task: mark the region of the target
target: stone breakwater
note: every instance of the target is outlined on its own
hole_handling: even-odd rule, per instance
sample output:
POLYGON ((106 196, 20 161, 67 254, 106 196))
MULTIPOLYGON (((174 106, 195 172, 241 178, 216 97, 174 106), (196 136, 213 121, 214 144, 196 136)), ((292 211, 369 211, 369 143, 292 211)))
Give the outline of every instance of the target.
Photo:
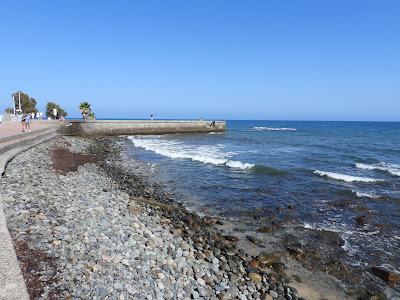
POLYGON ((96 140, 64 137, 38 146, 19 155, 9 164, 1 183, 8 225, 31 298, 36 299, 227 299, 298 299, 295 289, 287 285, 288 280, 280 270, 281 266, 275 257, 262 253, 256 257, 249 256, 235 247, 236 237, 220 235, 213 226, 219 220, 198 217, 172 201, 154 185, 150 185, 142 178, 127 170, 118 155, 118 146, 109 140, 96 140), (69 168, 68 162, 79 154, 81 165, 69 168), (63 164, 53 156, 60 152, 61 148, 66 157, 63 164))

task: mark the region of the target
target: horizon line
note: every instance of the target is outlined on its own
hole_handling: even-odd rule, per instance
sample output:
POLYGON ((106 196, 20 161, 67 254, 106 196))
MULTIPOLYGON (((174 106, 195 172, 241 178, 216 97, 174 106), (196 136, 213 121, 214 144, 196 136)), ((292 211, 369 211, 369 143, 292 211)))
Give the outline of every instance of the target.
MULTIPOLYGON (((219 121, 268 121, 291 122, 375 122, 396 123, 400 123, 400 120, 326 120, 310 119, 306 120, 298 119, 239 119, 235 118, 231 119, 221 118, 158 118, 153 121, 172 120, 201 120, 210 121, 214 120, 219 121)), ((98 117, 97 120, 151 120, 148 118, 117 118, 109 117, 111 118, 98 117)), ((66 117, 66 120, 71 120, 82 119, 81 117, 66 117)))

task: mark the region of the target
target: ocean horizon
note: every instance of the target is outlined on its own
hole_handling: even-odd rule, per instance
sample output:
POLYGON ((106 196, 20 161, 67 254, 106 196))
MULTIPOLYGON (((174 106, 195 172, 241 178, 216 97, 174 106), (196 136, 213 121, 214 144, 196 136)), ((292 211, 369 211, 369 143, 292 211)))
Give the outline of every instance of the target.
MULTIPOLYGON (((369 123, 367 122, 376 123, 400 123, 400 120, 312 120, 280 119, 249 119, 243 118, 245 119, 235 118, 178 118, 154 118, 154 121, 160 120, 198 120, 211 121, 215 120, 226 121, 251 121, 274 122, 364 122, 369 123)), ((126 118, 104 117, 99 117, 95 120, 152 120, 149 118, 126 118)), ((76 117, 66 117, 65 120, 82 120, 81 115, 76 117)))

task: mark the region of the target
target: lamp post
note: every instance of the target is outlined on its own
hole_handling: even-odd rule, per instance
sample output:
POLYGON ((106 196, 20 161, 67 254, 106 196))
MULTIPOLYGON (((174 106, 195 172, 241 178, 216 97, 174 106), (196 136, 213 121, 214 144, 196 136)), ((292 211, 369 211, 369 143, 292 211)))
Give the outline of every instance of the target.
POLYGON ((20 93, 21 92, 18 92, 18 96, 19 106, 19 112, 20 110, 22 114, 21 104, 20 93))
POLYGON ((13 107, 14 111, 14 116, 16 113, 16 109, 15 100, 15 96, 16 95, 12 94, 13 107))

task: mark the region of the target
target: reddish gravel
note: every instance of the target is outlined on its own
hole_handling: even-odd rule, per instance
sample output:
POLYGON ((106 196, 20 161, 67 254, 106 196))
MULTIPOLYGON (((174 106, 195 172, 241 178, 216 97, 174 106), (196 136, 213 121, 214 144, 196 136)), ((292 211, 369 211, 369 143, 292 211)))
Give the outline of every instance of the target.
POLYGON ((52 150, 52 168, 57 172, 61 174, 65 175, 69 172, 77 171, 78 167, 87 163, 99 162, 99 160, 97 156, 90 154, 75 153, 66 148, 58 147, 52 150))
MULTIPOLYGON (((28 293, 31 299, 36 299, 40 297, 44 290, 44 286, 51 286, 52 283, 55 282, 55 277, 54 277, 57 272, 53 260, 44 253, 40 251, 30 248, 26 241, 14 241, 14 245, 16 253, 19 263, 25 282, 28 293), (53 269, 53 276, 49 278, 42 276, 42 271, 46 266, 53 269)), ((52 291, 49 296, 50 299, 56 299, 57 291, 52 291)))

